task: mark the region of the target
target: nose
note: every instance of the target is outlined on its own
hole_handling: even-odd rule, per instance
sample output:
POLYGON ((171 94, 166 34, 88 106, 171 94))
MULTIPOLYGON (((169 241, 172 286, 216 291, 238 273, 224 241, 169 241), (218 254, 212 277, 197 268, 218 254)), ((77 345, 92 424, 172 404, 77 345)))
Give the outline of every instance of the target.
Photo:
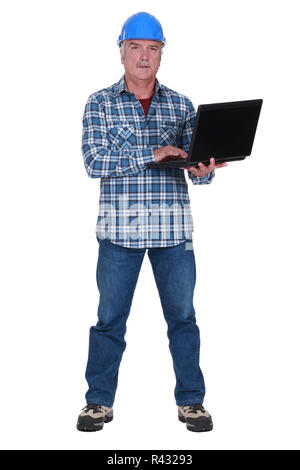
POLYGON ((149 56, 149 52, 147 48, 143 48, 141 52, 140 59, 143 60, 148 60, 149 56))

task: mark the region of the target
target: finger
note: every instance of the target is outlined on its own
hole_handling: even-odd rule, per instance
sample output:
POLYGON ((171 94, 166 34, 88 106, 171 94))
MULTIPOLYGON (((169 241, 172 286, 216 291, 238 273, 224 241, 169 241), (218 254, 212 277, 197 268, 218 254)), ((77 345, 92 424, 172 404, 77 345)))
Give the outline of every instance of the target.
POLYGON ((210 166, 207 166, 201 162, 199 162, 198 166, 201 172, 201 175, 199 176, 204 176, 210 172, 211 170, 210 171, 210 166))
POLYGON ((202 176, 202 173, 198 171, 195 167, 191 167, 189 170, 193 175, 197 177, 202 176))
POLYGON ((210 163, 208 167, 210 172, 214 170, 215 168, 215 160, 212 156, 210 159, 210 163))
POLYGON ((214 158, 213 160, 211 157, 209 165, 204 165, 204 168, 205 174, 209 174, 208 173, 213 171, 215 168, 214 158))
POLYGON ((201 162, 200 163, 199 161, 198 166, 202 171, 205 171, 208 167, 204 164, 201 162))
POLYGON ((229 165, 227 164, 229 163, 224 162, 224 163, 215 164, 217 165, 214 167, 219 168, 224 167, 229 165))

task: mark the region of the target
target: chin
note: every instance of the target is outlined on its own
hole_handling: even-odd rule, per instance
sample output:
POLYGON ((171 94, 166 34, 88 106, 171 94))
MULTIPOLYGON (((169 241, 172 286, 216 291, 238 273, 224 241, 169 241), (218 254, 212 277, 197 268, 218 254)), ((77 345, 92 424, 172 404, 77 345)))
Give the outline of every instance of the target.
POLYGON ((154 75, 153 74, 151 69, 138 69, 137 74, 140 77, 146 78, 150 78, 154 75))

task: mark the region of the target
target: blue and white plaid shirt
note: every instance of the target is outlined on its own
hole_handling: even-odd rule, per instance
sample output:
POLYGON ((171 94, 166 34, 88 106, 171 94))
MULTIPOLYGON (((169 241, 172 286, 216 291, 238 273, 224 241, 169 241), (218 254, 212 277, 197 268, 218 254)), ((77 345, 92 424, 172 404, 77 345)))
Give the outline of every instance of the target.
MULTIPOLYGON (((154 149, 168 145, 176 146, 188 152, 195 120, 195 109, 188 98, 162 85, 156 80, 154 95, 146 118, 140 101, 128 91, 124 75, 119 82, 110 87, 96 92, 89 96, 85 109, 83 119, 82 151, 87 174, 92 178, 100 178, 100 189, 99 212, 96 227, 96 236, 101 239, 105 238, 116 244, 131 248, 160 247, 173 246, 192 238, 193 224, 187 185, 184 170, 176 168, 151 168, 146 165, 154 160, 154 149)), ((194 184, 210 184, 215 175, 214 171, 203 177, 196 177, 189 171, 188 176, 194 184)))

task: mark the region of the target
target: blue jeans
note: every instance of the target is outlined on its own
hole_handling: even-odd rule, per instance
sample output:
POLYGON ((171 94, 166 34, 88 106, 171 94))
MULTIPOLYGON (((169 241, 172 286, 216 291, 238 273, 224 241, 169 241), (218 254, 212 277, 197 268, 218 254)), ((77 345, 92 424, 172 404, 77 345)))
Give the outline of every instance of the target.
POLYGON ((197 403, 203 403, 205 392, 204 378, 199 366, 200 340, 200 332, 196 323, 195 312, 193 305, 193 296, 196 277, 196 271, 194 253, 191 240, 187 241, 175 246, 160 248, 145 248, 139 249, 123 247, 112 243, 105 239, 101 240, 97 238, 99 245, 99 253, 97 267, 97 282, 100 295, 97 325, 90 327, 89 350, 86 372, 86 378, 89 387, 86 396, 87 403, 98 403, 109 407, 113 406, 117 387, 119 367, 126 344, 124 338, 126 331, 126 324, 139 274, 146 249, 148 253, 159 294, 164 316, 168 326, 167 332, 176 380, 176 384, 174 392, 176 404, 180 406, 197 403))

